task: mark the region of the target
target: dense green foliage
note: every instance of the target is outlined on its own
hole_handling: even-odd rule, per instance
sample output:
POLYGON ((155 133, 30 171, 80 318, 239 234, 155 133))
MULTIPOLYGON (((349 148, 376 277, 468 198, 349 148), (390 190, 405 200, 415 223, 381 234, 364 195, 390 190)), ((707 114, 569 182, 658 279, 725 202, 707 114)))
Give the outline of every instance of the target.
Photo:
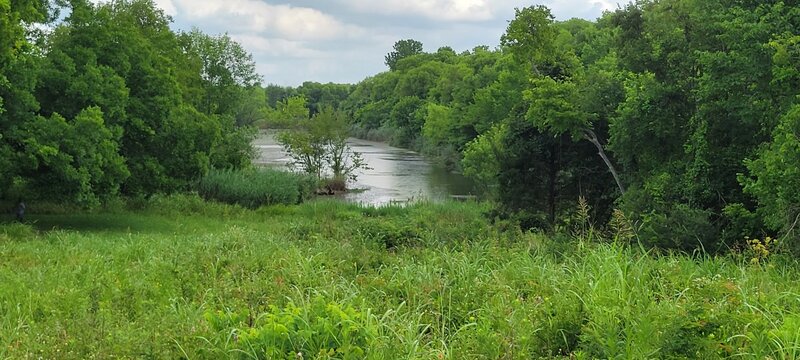
MULTIPOLYGON (((518 219, 526 227, 552 228, 560 214, 581 195, 588 197, 601 216, 609 216, 612 202, 618 197, 609 167, 597 153, 607 132, 607 124, 603 122, 609 110, 600 118, 578 103, 585 97, 577 83, 584 71, 579 58, 570 49, 578 40, 552 20, 547 9, 540 7, 519 12, 528 17, 542 17, 540 24, 530 25, 514 21, 510 25, 522 32, 544 25, 544 32, 537 37, 514 39, 504 36, 509 45, 494 51, 482 46, 460 54, 445 46, 434 53, 421 53, 402 57, 392 70, 367 79, 358 84, 342 108, 351 114, 358 133, 367 137, 386 138, 396 145, 413 148, 432 156, 451 168, 459 168, 484 186, 492 198, 499 200, 498 214, 518 219), (516 47, 510 45, 527 46, 525 41, 537 43, 552 41, 540 49, 516 47), (572 79, 568 85, 560 84, 568 76, 572 79), (571 141, 587 137, 590 141, 571 141), (533 76, 545 77, 530 81, 533 76)), ((564 24, 565 28, 594 29, 594 25, 588 21, 574 20, 564 24)), ((595 91, 607 96, 615 94, 605 87, 595 91)))
POLYGON ((350 112, 361 135, 383 134, 399 145, 418 149, 481 181, 499 203, 498 214, 519 219, 523 225, 547 228, 559 227, 564 210, 580 196, 588 198, 599 219, 607 219, 616 206, 634 219, 645 244, 688 250, 702 247, 708 251, 725 250, 749 237, 782 234, 797 242, 800 191, 797 185, 797 103, 800 92, 800 8, 795 1, 731 1, 641 0, 605 14, 594 22, 576 19, 558 22, 545 6, 518 8, 496 50, 480 47, 458 54, 445 46, 435 52, 407 51, 407 39, 396 44, 389 70, 359 82, 341 108, 350 112))
POLYGON ((254 209, 264 205, 283 204, 297 204, 310 197, 316 186, 316 179, 298 174, 272 169, 250 169, 246 170, 212 170, 202 178, 197 186, 197 190, 200 196, 207 199, 254 209))
POLYGON ((622 227, 605 237, 586 224, 585 210, 574 215, 573 235, 555 238, 490 224, 483 215, 487 207, 474 203, 420 204, 405 207, 367 208, 335 202, 312 202, 301 205, 265 207, 252 211, 186 196, 154 197, 137 212, 121 210, 78 214, 71 212, 33 216, 32 225, 2 224, 0 232, 0 357, 79 359, 92 357, 161 358, 274 358, 333 359, 614 358, 797 358, 800 346, 798 264, 759 239, 742 251, 725 257, 654 256, 629 245, 630 236, 622 227))
POLYGON ((286 129, 294 127, 299 123, 327 108, 339 109, 342 102, 346 100, 351 91, 352 85, 328 83, 324 84, 313 82, 305 82, 297 88, 269 85, 263 88, 263 93, 258 93, 260 120, 256 123, 260 128, 286 129))
POLYGON ((252 60, 239 45, 226 36, 213 37, 195 31, 178 35, 169 28, 170 19, 149 0, 118 0, 95 5, 87 1, 59 2, 41 1, 1 2, 3 42, 11 40, 11 52, 0 55, 0 171, 0 198, 35 198, 73 202, 91 206, 118 195, 143 195, 184 190, 212 167, 241 168, 249 166, 252 153, 250 142, 255 132, 248 127, 252 122, 243 113, 246 90, 259 82, 252 60), (27 30, 31 24, 49 21, 56 10, 65 10, 67 17, 48 24, 53 29, 44 33, 27 30))

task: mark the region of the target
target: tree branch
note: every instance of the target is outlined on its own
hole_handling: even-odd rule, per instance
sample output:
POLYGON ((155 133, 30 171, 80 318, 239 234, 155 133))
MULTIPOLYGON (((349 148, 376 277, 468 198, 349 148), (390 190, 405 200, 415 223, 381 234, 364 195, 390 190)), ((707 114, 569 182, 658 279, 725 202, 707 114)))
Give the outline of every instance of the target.
POLYGON ((621 181, 618 173, 605 152, 603 147, 594 131, 590 129, 584 129, 584 138, 594 144, 598 148, 598 153, 605 163, 609 170, 612 174, 619 189, 622 195, 626 194, 625 193, 625 189, 621 181))

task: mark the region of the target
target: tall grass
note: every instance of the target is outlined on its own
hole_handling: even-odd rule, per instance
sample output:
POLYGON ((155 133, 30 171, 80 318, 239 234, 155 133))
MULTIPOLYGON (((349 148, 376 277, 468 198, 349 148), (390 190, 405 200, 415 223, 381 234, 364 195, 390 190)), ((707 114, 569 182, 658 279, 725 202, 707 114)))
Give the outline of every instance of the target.
POLYGON ((204 198, 230 204, 235 204, 249 208, 257 208, 264 205, 281 204, 297 204, 310 197, 315 186, 314 180, 304 175, 272 169, 252 169, 248 170, 211 170, 199 183, 197 189, 199 194, 204 198))
MULTIPOLYGON (((139 212, 109 216, 118 222, 136 225, 73 230, 58 223, 72 224, 74 215, 49 216, 46 228, 33 216, 34 227, 0 224, 0 358, 188 358, 365 359, 698 358, 793 359, 800 355, 800 268, 795 260, 777 254, 753 265, 746 256, 710 257, 671 254, 656 256, 622 243, 572 238, 558 242, 542 234, 496 229, 483 218, 484 206, 469 203, 415 204, 405 207, 365 208, 333 201, 263 207, 255 211, 215 204, 203 211, 195 201, 155 201, 139 212), (159 226, 141 227, 153 222, 156 214, 159 226)), ((108 222, 109 214, 79 215, 83 221, 108 222)))

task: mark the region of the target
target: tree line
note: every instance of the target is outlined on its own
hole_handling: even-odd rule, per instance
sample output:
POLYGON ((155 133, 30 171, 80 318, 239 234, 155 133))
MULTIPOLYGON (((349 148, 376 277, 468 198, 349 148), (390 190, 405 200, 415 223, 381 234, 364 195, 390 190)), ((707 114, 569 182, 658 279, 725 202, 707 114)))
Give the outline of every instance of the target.
POLYGON ((171 20, 149 0, 116 0, 95 5, 87 0, 54 1, 34 0, 13 0, 0 3, 0 117, 0 199, 26 198, 73 202, 91 207, 118 195, 137 196, 185 190, 211 168, 242 168, 250 165, 255 117, 249 109, 248 96, 260 83, 252 57, 227 35, 211 36, 196 30, 176 32, 168 28, 171 20))
POLYGON ((426 53, 420 42, 410 39, 397 42, 385 61, 390 70, 360 81, 341 107, 364 134, 380 134, 399 145, 419 149, 478 180, 498 202, 496 215, 516 220, 525 227, 553 228, 562 225, 581 196, 592 206, 596 221, 606 221, 614 208, 622 210, 638 230, 639 238, 650 245, 685 250, 721 250, 764 233, 785 236, 797 245, 797 223, 800 216, 800 140, 800 7, 797 1, 692 0, 642 0, 605 13, 595 21, 580 20, 556 21, 550 10, 540 5, 517 9, 496 49, 478 47, 458 54, 446 46, 426 53))

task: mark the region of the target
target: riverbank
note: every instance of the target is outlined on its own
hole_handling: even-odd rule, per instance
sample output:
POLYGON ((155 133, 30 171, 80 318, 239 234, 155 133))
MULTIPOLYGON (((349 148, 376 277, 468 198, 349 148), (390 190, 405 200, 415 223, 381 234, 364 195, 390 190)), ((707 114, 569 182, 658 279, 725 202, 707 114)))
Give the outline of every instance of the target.
POLYGON ((69 213, 29 216, 33 226, 0 224, 0 358, 255 358, 298 358, 443 359, 564 357, 569 358, 796 358, 800 347, 800 285, 795 280, 800 274, 796 261, 773 256, 751 264, 751 254, 724 257, 652 256, 630 246, 595 238, 551 237, 517 231, 505 224, 491 224, 483 215, 488 207, 475 203, 414 204, 404 207, 366 208, 335 201, 318 201, 296 206, 272 206, 252 210, 203 202, 193 197, 177 196, 129 210, 91 214, 69 213))

